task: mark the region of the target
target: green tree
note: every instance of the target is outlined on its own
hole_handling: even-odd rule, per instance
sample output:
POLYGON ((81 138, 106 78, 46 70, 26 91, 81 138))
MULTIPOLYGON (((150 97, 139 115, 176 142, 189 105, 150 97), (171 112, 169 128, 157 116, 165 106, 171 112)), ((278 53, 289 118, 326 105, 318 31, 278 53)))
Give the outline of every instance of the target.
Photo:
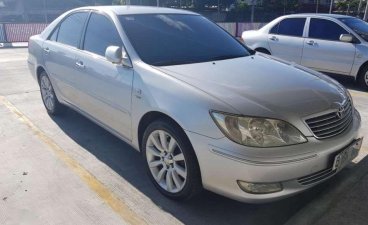
POLYGON ((246 11, 249 7, 245 0, 236 0, 235 3, 235 11, 239 12, 243 12, 246 11))
MULTIPOLYGON (((353 11, 355 12, 357 11, 359 6, 359 1, 361 0, 341 0, 336 3, 336 10, 341 12, 345 12, 349 7, 349 11, 353 11)), ((365 3, 364 1, 360 9, 362 11, 363 11, 365 7, 365 3)))

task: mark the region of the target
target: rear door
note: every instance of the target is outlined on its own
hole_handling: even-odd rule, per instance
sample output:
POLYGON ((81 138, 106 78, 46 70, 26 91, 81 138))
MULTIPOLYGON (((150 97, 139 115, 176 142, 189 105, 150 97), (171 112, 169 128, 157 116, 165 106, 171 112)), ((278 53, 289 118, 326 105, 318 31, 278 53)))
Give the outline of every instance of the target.
POLYGON ((116 46, 123 47, 123 43, 114 23, 109 16, 101 13, 92 12, 87 25, 84 37, 84 42, 80 50, 76 54, 76 63, 79 64, 76 75, 79 78, 75 81, 83 100, 77 103, 81 109, 89 114, 99 121, 108 126, 114 132, 131 140, 131 101, 133 74, 133 68, 129 68, 119 64, 114 64, 108 61, 105 57, 105 52, 108 46, 116 46))
POLYGON ((45 66, 53 85, 62 96, 58 96, 69 102, 74 103, 80 98, 75 88, 75 84, 79 78, 75 74, 76 70, 75 59, 77 53, 85 23, 88 16, 89 12, 85 11, 83 12, 77 12, 68 16, 56 27, 48 39, 43 44, 45 66))
POLYGON ((300 63, 302 54, 304 38, 303 37, 306 18, 300 17, 296 18, 287 18, 282 20, 271 29, 268 35, 268 41, 272 55, 276 56, 289 61, 300 63))
POLYGON ((349 34, 349 32, 337 23, 331 20, 319 18, 311 18, 309 24, 308 38, 305 40, 302 60, 301 64, 305 66, 319 71, 326 72, 344 74, 350 74, 355 56, 356 49, 354 43, 341 42, 339 39, 341 34, 349 34))

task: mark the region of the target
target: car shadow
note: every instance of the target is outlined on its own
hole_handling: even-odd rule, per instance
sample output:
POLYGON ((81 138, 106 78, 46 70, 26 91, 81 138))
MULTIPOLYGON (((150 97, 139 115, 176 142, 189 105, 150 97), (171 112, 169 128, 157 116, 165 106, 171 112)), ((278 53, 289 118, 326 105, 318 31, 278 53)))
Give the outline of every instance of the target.
POLYGON ((327 74, 327 75, 336 80, 344 86, 345 88, 357 91, 365 92, 367 91, 363 90, 355 80, 353 77, 341 75, 333 74, 327 74))
POLYGON ((91 153, 108 166, 142 193, 149 197, 154 203, 164 210, 168 212, 185 224, 234 224, 271 225, 283 224, 298 211, 314 199, 318 198, 329 183, 334 182, 334 178, 305 192, 290 198, 266 204, 251 204, 241 203, 204 190, 201 195, 194 199, 184 202, 179 202, 173 201, 162 196, 151 183, 144 169, 142 155, 127 144, 73 110, 68 110, 64 116, 60 117, 53 117, 53 119, 64 132, 82 147, 91 153))

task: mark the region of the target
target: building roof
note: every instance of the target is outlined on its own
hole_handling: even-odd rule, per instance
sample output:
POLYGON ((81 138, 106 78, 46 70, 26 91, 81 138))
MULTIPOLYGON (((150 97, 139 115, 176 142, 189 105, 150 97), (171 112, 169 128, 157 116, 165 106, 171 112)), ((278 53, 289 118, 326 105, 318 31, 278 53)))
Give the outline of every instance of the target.
POLYGON ((83 7, 78 9, 92 9, 105 11, 109 11, 113 12, 118 15, 142 14, 187 14, 198 15, 198 14, 187 10, 183 10, 168 8, 160 7, 140 6, 120 6, 114 5, 116 6, 99 6, 83 7))

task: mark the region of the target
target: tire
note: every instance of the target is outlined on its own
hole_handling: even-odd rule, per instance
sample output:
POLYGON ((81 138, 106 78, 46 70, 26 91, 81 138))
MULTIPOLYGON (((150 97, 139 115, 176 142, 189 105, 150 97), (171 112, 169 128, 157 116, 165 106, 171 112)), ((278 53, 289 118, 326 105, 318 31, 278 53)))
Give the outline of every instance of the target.
POLYGON ((187 200, 199 194, 202 190, 202 185, 199 166, 192 145, 182 129, 175 123, 169 120, 160 119, 151 123, 144 132, 141 148, 145 163, 145 165, 148 175, 155 186, 162 194, 174 200, 187 200))
POLYGON ((271 55, 271 54, 268 50, 263 48, 258 48, 260 49, 256 49, 255 51, 269 55, 271 55))
POLYGON ((55 94, 54 89, 48 76, 46 72, 42 71, 39 77, 39 83, 42 101, 49 115, 59 115, 65 112, 66 107, 59 102, 55 94))
POLYGON ((358 75, 357 81, 361 88, 362 88, 367 91, 368 89, 368 65, 367 65, 364 67, 363 68, 358 75))

